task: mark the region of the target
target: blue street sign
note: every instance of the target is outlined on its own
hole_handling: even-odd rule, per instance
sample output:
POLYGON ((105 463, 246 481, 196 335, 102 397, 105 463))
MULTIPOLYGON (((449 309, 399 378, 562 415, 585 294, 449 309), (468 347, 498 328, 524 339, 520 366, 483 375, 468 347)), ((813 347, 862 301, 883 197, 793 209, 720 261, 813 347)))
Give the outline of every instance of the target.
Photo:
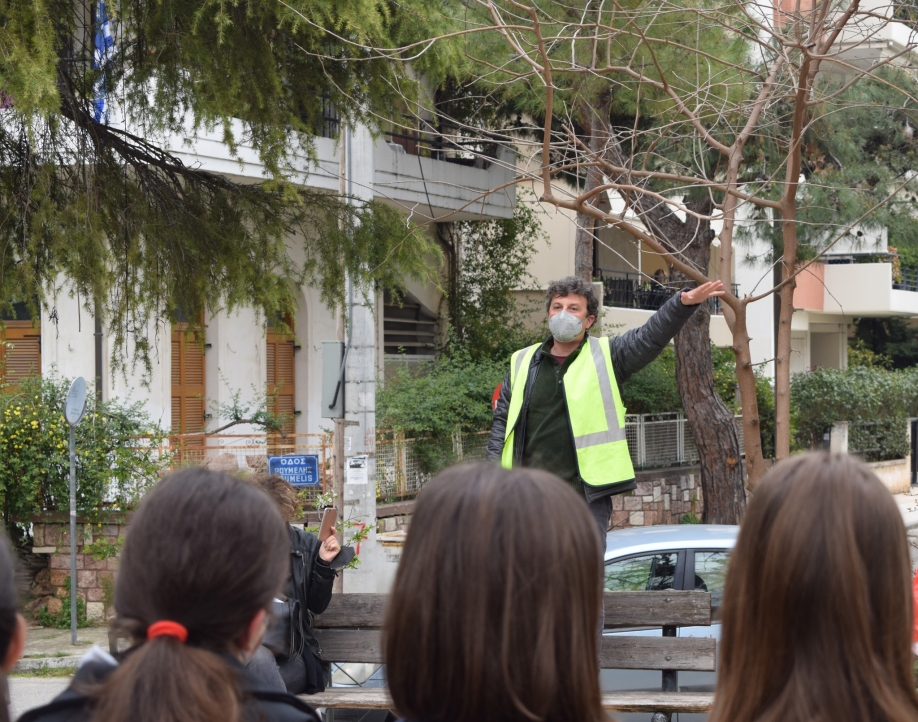
POLYGON ((320 482, 318 467, 318 455, 287 455, 268 457, 268 469, 270 474, 278 474, 295 487, 317 486, 320 482))

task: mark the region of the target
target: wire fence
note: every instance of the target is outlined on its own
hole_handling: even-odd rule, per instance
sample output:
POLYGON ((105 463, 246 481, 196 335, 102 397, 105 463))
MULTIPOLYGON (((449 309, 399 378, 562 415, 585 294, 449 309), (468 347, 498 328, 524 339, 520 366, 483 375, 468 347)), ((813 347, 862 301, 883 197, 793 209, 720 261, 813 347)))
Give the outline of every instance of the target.
MULTIPOLYGON (((332 438, 326 434, 290 434, 283 438, 276 434, 252 434, 244 435, 217 434, 213 435, 173 435, 164 440, 159 452, 169 468, 203 464, 223 470, 266 470, 268 457, 298 454, 318 455, 320 484, 301 492, 306 502, 331 488, 332 438)), ((402 433, 377 432, 375 454, 377 497, 381 502, 414 497, 437 472, 456 463, 484 460, 489 431, 430 438, 405 438, 402 433)), ((688 421, 682 413, 626 415, 626 436, 633 465, 637 469, 644 469, 697 464, 700 457, 688 421)), ((742 416, 734 417, 741 449, 743 444, 742 416)))
MULTIPOLYGON (((626 433, 632 462, 635 468, 640 469, 696 464, 699 460, 699 455, 688 420, 680 412, 660 414, 626 415, 626 433)), ((744 434, 741 416, 735 415, 734 420, 741 450, 744 443, 744 434)))
MULTIPOLYGON (((383 502, 415 496, 437 471, 458 462, 484 460, 489 431, 473 434, 454 434, 450 437, 411 439, 395 434, 381 434, 377 441, 376 458, 377 498, 383 502)), ((626 415, 626 436, 633 465, 637 469, 644 469, 696 464, 699 460, 697 448, 687 419, 681 413, 626 415)), ((744 444, 742 417, 737 415, 734 419, 741 450, 744 444)))
POLYGON ((449 437, 406 439, 402 434, 381 432, 378 436, 376 447, 376 469, 377 499, 384 501, 399 499, 413 496, 440 470, 453 464, 463 462, 484 461, 489 431, 469 434, 455 433, 449 437))
POLYGON ((160 447, 160 454, 167 466, 172 469, 205 464, 223 471, 249 470, 254 471, 268 470, 268 456, 301 455, 318 455, 319 484, 314 487, 300 487, 300 495, 304 502, 309 503, 317 496, 324 493, 331 486, 331 436, 326 434, 287 434, 284 438, 277 434, 191 434, 168 436, 160 447))

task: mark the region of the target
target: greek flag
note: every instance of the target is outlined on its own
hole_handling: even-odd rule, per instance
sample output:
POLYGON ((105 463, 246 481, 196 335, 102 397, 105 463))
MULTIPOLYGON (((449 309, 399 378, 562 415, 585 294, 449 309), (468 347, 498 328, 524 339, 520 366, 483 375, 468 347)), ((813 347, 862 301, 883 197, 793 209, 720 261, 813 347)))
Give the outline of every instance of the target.
POLYGON ((93 103, 94 109, 94 121, 108 123, 109 105, 106 98, 107 82, 108 81, 106 68, 114 56, 115 41, 114 30, 112 23, 108 16, 105 2, 101 0, 97 3, 95 18, 94 53, 93 67, 102 71, 95 82, 93 103))

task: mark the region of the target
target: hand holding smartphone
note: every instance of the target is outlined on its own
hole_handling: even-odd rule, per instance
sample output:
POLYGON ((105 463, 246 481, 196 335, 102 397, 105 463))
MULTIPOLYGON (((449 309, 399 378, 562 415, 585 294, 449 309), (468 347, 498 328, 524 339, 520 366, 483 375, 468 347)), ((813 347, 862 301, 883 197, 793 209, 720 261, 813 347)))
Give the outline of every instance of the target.
POLYGON ((335 527, 337 520, 338 513, 336 507, 328 507, 324 509, 318 536, 319 541, 323 542, 331 536, 335 531, 335 527))

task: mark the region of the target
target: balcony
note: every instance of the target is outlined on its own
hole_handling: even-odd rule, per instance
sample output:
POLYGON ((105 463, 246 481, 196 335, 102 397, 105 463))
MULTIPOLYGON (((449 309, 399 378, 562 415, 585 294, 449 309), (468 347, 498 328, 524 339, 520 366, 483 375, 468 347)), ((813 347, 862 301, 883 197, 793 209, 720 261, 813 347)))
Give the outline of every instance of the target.
MULTIPOLYGON (((374 139, 366 128, 357 128, 353 134, 352 150, 357 165, 352 167, 359 196, 369 196, 399 207, 421 222, 429 218, 443 218, 450 221, 512 218, 515 199, 513 181, 516 159, 511 149, 498 146, 482 135, 478 138, 468 129, 455 126, 434 127, 430 121, 407 118, 401 127, 374 139), (500 192, 490 192, 505 185, 500 192)), ((241 179, 260 180, 266 178, 266 170, 254 149, 244 141, 238 144, 238 159, 232 157, 223 141, 222 129, 200 129, 195 136, 189 128, 189 137, 174 136, 166 139, 165 148, 188 166, 241 179)), ((313 138, 314 156, 297 158, 297 181, 308 187, 336 193, 339 186, 339 120, 332 106, 323 109, 323 123, 318 135, 313 138)), ((236 139, 246 138, 241 124, 234 122, 231 126, 236 139)))
MULTIPOLYGON (((603 284, 603 305, 607 307, 626 308, 653 311, 657 310, 683 286, 677 283, 661 283, 643 274, 625 272, 603 269, 594 269, 594 279, 603 284)), ((721 316, 723 312, 719 298, 711 298, 708 302, 710 313, 721 316)), ((736 284, 732 284, 733 295, 738 295, 740 287, 736 284)))
POLYGON ((918 269, 899 269, 895 253, 853 253, 826 257, 826 263, 815 263, 798 275, 794 298, 794 308, 811 311, 854 317, 918 316, 918 269))

